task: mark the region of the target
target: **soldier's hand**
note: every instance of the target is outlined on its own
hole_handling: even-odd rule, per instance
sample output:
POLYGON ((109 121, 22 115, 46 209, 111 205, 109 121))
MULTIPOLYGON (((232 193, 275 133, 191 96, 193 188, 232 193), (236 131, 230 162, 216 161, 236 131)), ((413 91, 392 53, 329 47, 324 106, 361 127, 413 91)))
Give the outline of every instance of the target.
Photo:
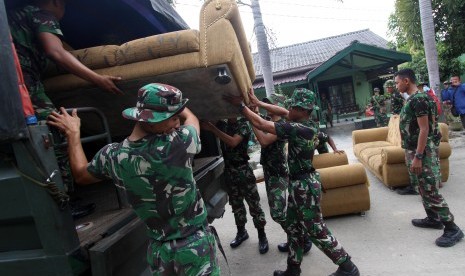
POLYGON ((80 135, 80 129, 81 123, 80 119, 77 115, 77 110, 75 109, 72 110, 72 114, 70 115, 66 112, 65 108, 61 107, 60 110, 61 113, 54 111, 48 116, 47 120, 47 124, 57 128, 61 131, 67 136, 74 135, 80 135))
POLYGON ((119 77, 104 75, 100 75, 100 76, 96 82, 97 87, 98 86, 102 89, 110 93, 119 95, 123 95, 124 93, 116 86, 115 82, 122 80, 122 79, 123 78, 119 77))
POLYGON ((334 150, 334 153, 337 154, 343 154, 346 152, 343 150, 339 150, 338 149, 334 150))
POLYGON ((422 172, 422 160, 417 158, 414 158, 412 163, 410 167, 410 171, 415 174, 418 175, 420 175, 422 172))
POLYGON ((251 88, 248 93, 249 98, 250 102, 250 104, 254 105, 259 106, 259 102, 260 102, 258 98, 255 96, 253 88, 251 88))

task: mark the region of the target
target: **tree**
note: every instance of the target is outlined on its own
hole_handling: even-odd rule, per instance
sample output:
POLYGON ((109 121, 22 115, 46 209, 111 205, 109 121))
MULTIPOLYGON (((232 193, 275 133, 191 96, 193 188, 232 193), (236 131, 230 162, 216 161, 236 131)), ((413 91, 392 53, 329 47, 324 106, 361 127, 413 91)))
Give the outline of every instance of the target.
MULTIPOLYGON (((462 35, 465 31, 465 0, 431 0, 432 9, 429 13, 433 15, 435 36, 438 54, 440 73, 440 78, 445 79, 451 75, 463 72, 464 68, 464 64, 457 59, 461 54, 465 53, 465 36, 462 35)), ((420 61, 422 60, 421 56, 424 51, 423 47, 424 43, 421 27, 420 9, 419 0, 396 0, 395 5, 395 11, 390 17, 388 27, 391 33, 395 38, 395 45, 398 50, 409 52, 420 61)), ((421 61, 412 65, 421 66, 421 61)), ((426 62, 424 62, 424 67, 426 70, 426 62)))
POLYGON ((254 21, 254 30, 257 40, 257 46, 260 64, 262 71, 265 87, 267 97, 274 93, 274 88, 273 75, 272 71, 270 53, 266 32, 265 27, 263 23, 260 5, 258 0, 251 0, 251 4, 245 3, 239 0, 238 3, 244 5, 251 7, 253 15, 254 21))
MULTIPOLYGON (((435 31, 434 27, 432 11, 431 0, 420 0, 419 4, 421 23, 423 41, 424 41, 426 60, 428 71, 429 81, 430 87, 432 87, 434 91, 440 91, 440 79, 439 75, 438 54, 436 46, 435 31)), ((437 93, 439 99, 441 99, 441 93, 437 93)))

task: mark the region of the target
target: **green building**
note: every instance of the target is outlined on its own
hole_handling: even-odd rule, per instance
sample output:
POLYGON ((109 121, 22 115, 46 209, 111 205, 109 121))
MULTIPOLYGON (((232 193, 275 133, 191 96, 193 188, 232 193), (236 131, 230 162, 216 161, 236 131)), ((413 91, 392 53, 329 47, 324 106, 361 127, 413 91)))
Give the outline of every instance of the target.
MULTIPOLYGON (((372 94, 373 88, 378 87, 382 91, 385 80, 392 77, 398 65, 411 60, 411 55, 389 49, 388 41, 369 30, 363 30, 311 41, 273 49, 270 53, 275 91, 289 95, 296 87, 304 87, 317 92, 319 96, 325 93, 333 108, 333 114, 346 114, 355 113, 364 108, 372 94)), ((257 77, 253 85, 256 93, 260 98, 266 95, 258 54, 254 52, 253 57, 257 77)))

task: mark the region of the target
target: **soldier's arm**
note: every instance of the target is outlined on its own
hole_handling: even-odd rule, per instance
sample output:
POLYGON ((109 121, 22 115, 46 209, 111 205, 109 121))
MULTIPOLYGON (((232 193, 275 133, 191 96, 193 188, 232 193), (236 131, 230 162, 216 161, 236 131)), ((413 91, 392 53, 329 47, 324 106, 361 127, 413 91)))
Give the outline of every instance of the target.
POLYGON ((102 89, 111 93, 118 94, 123 94, 123 92, 113 82, 121 80, 121 77, 108 76, 104 75, 99 75, 85 66, 70 53, 63 48, 63 44, 59 37, 54 34, 46 32, 42 32, 38 34, 38 39, 47 56, 59 65, 71 73, 98 86, 102 89))
POLYGON ((47 124, 56 127, 65 133, 68 143, 68 151, 71 170, 76 183, 85 185, 101 181, 89 173, 87 169, 88 162, 82 147, 80 136, 80 119, 77 115, 76 109, 72 110, 72 115, 69 115, 63 107, 60 108, 61 114, 53 111, 48 118, 47 124))
POLYGON ((328 136, 328 144, 330 145, 334 152, 335 153, 341 154, 344 153, 344 150, 338 150, 334 141, 331 137, 332 136, 328 136))
POLYGON ((194 127, 199 135, 200 135, 200 126, 198 118, 197 118, 186 106, 180 114, 179 114, 181 118, 182 119, 184 120, 184 124, 185 126, 189 125, 194 127))
POLYGON ((259 100, 258 99, 254 94, 252 88, 249 92, 249 97, 251 104, 263 108, 269 112, 286 118, 289 112, 288 110, 282 107, 280 107, 276 105, 265 103, 259 100))
POLYGON ((233 136, 231 136, 217 128, 215 125, 210 122, 206 122, 202 121, 201 124, 201 128, 210 131, 229 147, 234 148, 242 142, 243 138, 240 134, 236 134, 233 136))
POLYGON ((257 139, 262 147, 266 147, 271 144, 277 141, 277 136, 269 133, 266 133, 260 130, 255 127, 252 127, 253 130, 257 139))
POLYGON ((276 135, 275 123, 274 122, 265 120, 245 106, 241 110, 242 115, 251 122, 252 125, 258 129, 264 132, 269 133, 276 135))

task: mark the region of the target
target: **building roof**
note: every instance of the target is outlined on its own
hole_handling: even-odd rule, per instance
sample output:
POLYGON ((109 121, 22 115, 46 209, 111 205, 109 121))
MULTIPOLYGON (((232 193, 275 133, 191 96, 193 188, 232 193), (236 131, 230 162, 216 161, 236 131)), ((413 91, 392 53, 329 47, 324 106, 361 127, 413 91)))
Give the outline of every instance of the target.
MULTIPOLYGON (((317 67, 335 55, 340 51, 350 46, 352 42, 357 41, 361 43, 387 49, 388 47, 388 41, 367 29, 362 30, 325 38, 273 49, 270 52, 273 76, 279 77, 279 73, 289 73, 299 71, 304 71, 308 72, 317 67)), ((253 53, 253 61, 257 79, 262 79, 262 73, 258 53, 253 53)))

